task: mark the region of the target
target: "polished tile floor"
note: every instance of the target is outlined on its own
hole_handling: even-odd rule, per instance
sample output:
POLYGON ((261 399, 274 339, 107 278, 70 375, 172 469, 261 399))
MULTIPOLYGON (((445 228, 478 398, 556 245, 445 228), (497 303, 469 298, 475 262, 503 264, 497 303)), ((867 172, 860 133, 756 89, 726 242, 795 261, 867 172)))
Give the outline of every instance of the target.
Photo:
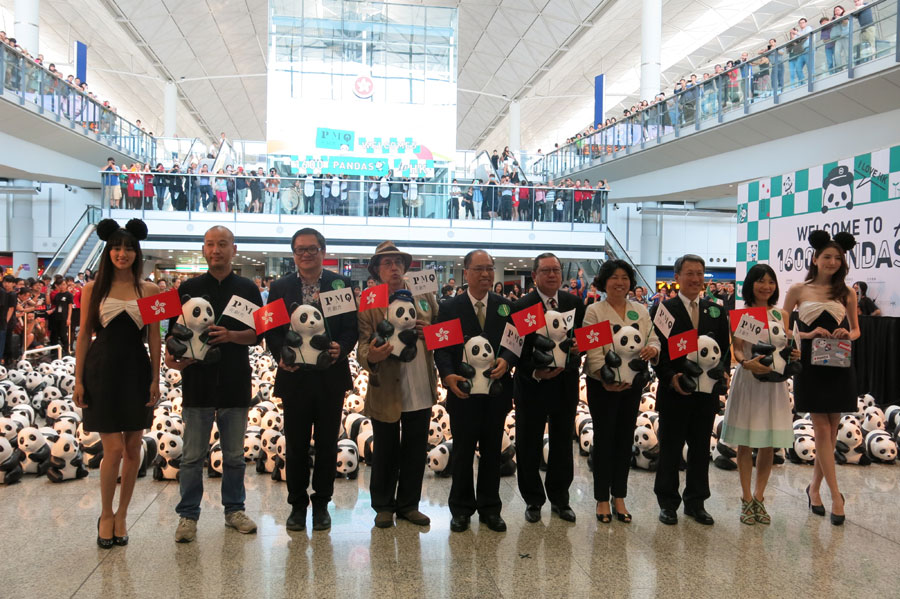
POLYGON ((628 505, 636 520, 630 525, 595 521, 590 476, 584 458, 578 458, 571 502, 579 517, 576 525, 551 516, 546 505, 541 523, 526 524, 514 477, 502 479, 503 513, 510 529, 502 535, 474 525, 463 534, 450 533, 446 500, 450 482, 427 473, 421 509, 433 519, 430 528, 422 529, 405 522, 386 530, 374 528, 365 476, 336 482, 331 532, 287 533, 283 525, 289 512, 284 484, 247 470, 247 512, 259 523, 259 534, 245 536, 224 527, 217 481, 207 487, 196 543, 180 545, 173 542, 178 484, 139 479, 129 517, 131 544, 104 552, 94 544, 99 503, 98 472, 83 480, 56 484, 29 476, 20 484, 0 488, 0 517, 4 534, 0 597, 37 599, 67 597, 316 597, 351 599, 359 597, 635 597, 698 598, 897 597, 900 493, 900 466, 839 467, 839 477, 847 502, 847 524, 839 528, 807 511, 804 491, 812 468, 788 464, 775 468, 766 501, 774 522, 769 527, 740 525, 738 474, 711 467, 712 498, 706 504, 718 523, 708 528, 682 517, 677 527, 658 524, 651 473, 636 471, 631 478, 628 505))

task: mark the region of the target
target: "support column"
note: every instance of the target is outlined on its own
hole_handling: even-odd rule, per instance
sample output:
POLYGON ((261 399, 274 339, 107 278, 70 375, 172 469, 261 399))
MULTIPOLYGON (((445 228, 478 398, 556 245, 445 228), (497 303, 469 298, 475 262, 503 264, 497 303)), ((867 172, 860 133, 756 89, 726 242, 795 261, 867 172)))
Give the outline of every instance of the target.
POLYGON ((516 100, 512 100, 509 106, 508 112, 509 134, 509 146, 518 161, 520 149, 521 151, 521 120, 520 103, 516 100))
POLYGON ((650 215, 642 211, 658 206, 655 202, 646 202, 642 204, 641 225, 641 244, 640 257, 641 263, 638 268, 642 276, 654 287, 648 290, 648 294, 655 292, 655 284, 657 279, 656 271, 660 260, 660 238, 661 216, 656 214, 650 215))
POLYGON ((661 40, 662 18, 662 0, 642 0, 641 53, 641 68, 640 99, 649 101, 660 91, 661 83, 661 40))
POLYGON ((163 137, 176 137, 177 103, 177 85, 173 82, 167 82, 165 86, 164 99, 164 120, 163 137))
MULTIPOLYGON (((13 253, 13 270, 24 264, 29 266, 29 270, 23 270, 20 275, 24 278, 37 277, 37 257, 34 247, 33 231, 34 227, 33 210, 33 196, 24 194, 9 194, 7 200, 12 202, 12 217, 9 230, 10 238, 10 248, 13 253)), ((30 182, 22 181, 16 181, 16 185, 30 185, 30 182)))
POLYGON ((25 48, 32 56, 36 57, 39 53, 39 0, 15 0, 14 17, 14 35, 18 44, 25 48))

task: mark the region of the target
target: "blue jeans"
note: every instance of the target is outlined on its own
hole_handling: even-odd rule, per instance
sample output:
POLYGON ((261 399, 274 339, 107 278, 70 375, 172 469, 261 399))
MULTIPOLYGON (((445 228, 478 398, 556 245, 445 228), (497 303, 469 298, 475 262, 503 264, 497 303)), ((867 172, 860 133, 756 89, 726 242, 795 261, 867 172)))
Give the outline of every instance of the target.
POLYGON ((826 44, 825 51, 826 64, 828 72, 834 72, 834 66, 835 46, 829 47, 826 44))
POLYGON ((184 407, 182 415, 185 427, 183 452, 179 478, 181 499, 175 509, 179 516, 193 520, 199 519, 201 501, 203 493, 203 466, 209 450, 209 441, 213 420, 217 421, 223 455, 223 474, 221 486, 221 493, 225 514, 244 510, 245 493, 244 480, 245 463, 243 456, 243 444, 247 423, 248 408, 196 408, 184 407))

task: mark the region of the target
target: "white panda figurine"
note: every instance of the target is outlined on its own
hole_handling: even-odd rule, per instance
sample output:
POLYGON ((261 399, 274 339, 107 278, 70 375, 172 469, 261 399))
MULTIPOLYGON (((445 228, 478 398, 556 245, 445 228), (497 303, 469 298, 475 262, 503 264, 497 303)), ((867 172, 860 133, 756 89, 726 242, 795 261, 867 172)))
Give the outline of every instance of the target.
POLYGON ((830 171, 823 181, 822 213, 826 213, 830 209, 845 207, 849 210, 853 208, 853 193, 854 177, 848 166, 837 166, 830 171))
POLYGON ((431 420, 429 424, 429 428, 427 446, 429 450, 435 447, 444 441, 444 433, 439 421, 435 420, 431 420))
MULTIPOLYGON (((702 371, 698 378, 697 391, 703 393, 716 393, 715 388, 722 388, 725 372, 722 362, 722 354, 718 344, 711 336, 701 335, 698 339, 698 350, 696 354, 696 363, 702 371)), ((688 357, 693 360, 693 354, 688 357)))
POLYGON ((223 466, 224 460, 223 451, 220 443, 217 442, 211 446, 209 453, 208 459, 207 474, 209 478, 220 478, 223 474, 223 466))
POLYGON ((891 464, 895 462, 898 450, 896 442, 892 439, 891 435, 884 431, 880 430, 873 430, 866 435, 865 442, 866 453, 873 462, 891 464))
POLYGON ((182 299, 182 313, 169 331, 169 335, 166 341, 166 347, 170 354, 177 359, 189 358, 209 364, 217 362, 221 357, 221 350, 217 347, 211 347, 208 343, 208 328, 215 324, 215 315, 208 297, 192 297, 185 295, 182 299))
POLYGON ((355 443, 348 439, 338 440, 337 446, 336 467, 336 477, 341 478, 345 477, 352 480, 356 479, 358 475, 360 459, 358 449, 355 443))
POLYGON ((448 439, 427 453, 427 464, 429 469, 437 476, 445 478, 451 476, 453 441, 448 439))
POLYGON ((291 307, 291 321, 282 347, 281 360, 288 366, 299 365, 303 367, 323 370, 334 362, 327 352, 331 341, 326 332, 325 320, 320 311, 312 305, 300 305, 295 303, 291 307))
POLYGON ((0 436, 0 484, 13 484, 21 480, 24 473, 22 466, 22 456, 20 450, 11 444, 9 440, 4 436, 0 436))
POLYGON ((640 331, 632 326, 622 326, 617 324, 613 326, 613 346, 607 353, 605 357, 605 365, 601 369, 600 376, 602 380, 608 384, 616 382, 627 383, 642 389, 650 377, 648 363, 640 358, 640 353, 646 343, 640 331))
POLYGON ((257 473, 272 473, 275 468, 275 458, 278 439, 282 436, 281 432, 273 428, 269 428, 262 431, 260 443, 261 449, 256 468, 257 473))
POLYGON ((180 465, 183 448, 183 438, 170 433, 164 432, 160 434, 157 446, 157 455, 153 463, 154 467, 153 478, 158 481, 167 480, 178 480, 180 472, 180 465))
POLYGON ((248 426, 244 436, 243 452, 245 463, 248 464, 254 463, 260 456, 262 449, 261 436, 263 431, 258 427, 250 427, 248 426))
POLYGON ((534 336, 532 360, 538 368, 554 368, 567 366, 569 357, 569 351, 574 343, 568 334, 573 324, 574 314, 565 315, 553 310, 549 310, 544 314, 546 325, 544 331, 547 335, 542 334, 539 330, 534 336))
POLYGON ((843 464, 869 465, 871 461, 865 450, 863 433, 858 425, 850 421, 842 421, 838 425, 835 452, 835 463, 843 464))
POLYGON ((401 289, 392 293, 386 313, 386 319, 376 324, 375 344, 377 348, 387 343, 392 345, 391 356, 395 357, 404 362, 409 362, 415 359, 418 351, 417 345, 418 335, 415 329, 416 325, 417 314, 412 294, 409 290, 401 289))
POLYGON ((891 405, 884 409, 885 425, 885 430, 890 431, 895 431, 899 425, 900 427, 900 406, 896 405, 891 405))
POLYGON ((476 336, 469 339, 465 344, 463 351, 463 361, 458 367, 458 373, 468 380, 457 383, 460 390, 470 395, 488 394, 496 397, 502 392, 502 382, 490 379, 490 373, 494 366, 495 358, 493 349, 489 341, 481 336, 476 336))
POLYGON ((814 464, 816 451, 814 438, 808 435, 795 433, 793 446, 788 451, 788 456, 791 462, 797 464, 814 464))
POLYGON ((277 439, 276 448, 275 467, 272 473, 272 479, 276 481, 286 481, 286 437, 283 435, 277 439))
POLYGON ((51 455, 50 446, 44 436, 37 428, 31 427, 25 427, 20 430, 18 436, 18 447, 22 455, 22 465, 24 473, 29 474, 45 475, 50 465, 50 459, 51 455))
POLYGON ((867 434, 873 431, 880 430, 885 430, 886 427, 884 414, 881 409, 876 406, 872 406, 866 408, 863 414, 863 418, 861 423, 861 427, 863 434, 867 434))
POLYGON ((770 318, 768 322, 768 329, 769 343, 756 343, 751 348, 752 356, 761 355, 765 356, 760 363, 771 368, 771 372, 764 374, 753 374, 759 380, 769 382, 782 382, 799 373, 802 367, 800 361, 791 361, 790 356, 792 349, 788 341, 787 334, 784 324, 779 320, 774 320, 770 318))
POLYGON ((84 478, 88 475, 88 470, 83 466, 82 455, 78 443, 74 436, 68 433, 61 433, 51 448, 50 466, 47 473, 48 477, 54 484, 68 480, 84 478))
POLYGON ((638 468, 650 471, 654 471, 657 469, 659 457, 659 444, 657 435, 652 426, 645 425, 636 427, 634 435, 634 442, 632 450, 632 466, 638 468))
MULTIPOLYGON (((137 478, 144 478, 148 471, 152 471, 153 463, 157 456, 157 437, 150 435, 144 435, 142 439, 140 458, 140 463, 137 478)), ((82 450, 84 448, 82 443, 82 450)))

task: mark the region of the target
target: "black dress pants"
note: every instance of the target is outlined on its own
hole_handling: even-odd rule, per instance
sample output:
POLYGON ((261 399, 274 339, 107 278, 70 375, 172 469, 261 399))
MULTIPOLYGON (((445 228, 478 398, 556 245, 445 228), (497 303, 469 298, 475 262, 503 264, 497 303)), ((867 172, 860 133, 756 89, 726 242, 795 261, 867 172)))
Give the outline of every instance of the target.
POLYGON ((719 407, 718 395, 696 393, 686 396, 677 395, 670 390, 666 397, 658 397, 660 455, 654 489, 660 508, 677 510, 682 500, 687 508, 699 508, 710 495, 708 476, 710 460, 710 437, 714 420, 719 407), (683 496, 679 494, 679 466, 685 441, 688 446, 686 481, 683 496))
POLYGON ((370 482, 371 506, 377 512, 395 512, 401 514, 418 509, 426 463, 424 456, 426 455, 431 408, 402 413, 399 421, 391 423, 372 419, 374 440, 373 445, 373 459, 370 482))
POLYGON ((569 489, 574 477, 573 451, 572 446, 574 421, 578 399, 577 395, 566 398, 563 378, 567 373, 562 373, 553 379, 542 382, 516 380, 516 443, 517 481, 520 492, 527 505, 542 506, 548 498, 551 504, 564 507, 569 505, 569 489), (545 425, 547 423, 549 438, 549 452, 545 481, 541 480, 540 471, 545 425))
POLYGON ((587 395, 594 433, 593 459, 594 499, 599 502, 609 501, 611 497, 624 498, 627 494, 627 484, 631 461, 635 423, 640 402, 641 388, 634 388, 619 392, 608 392, 598 380, 587 377, 587 395))
POLYGON ((492 398, 486 395, 472 395, 466 399, 459 398, 450 393, 446 402, 453 437, 452 480, 448 504, 453 516, 470 516, 476 512, 482 515, 499 515, 502 505, 499 493, 500 481, 500 458, 502 434, 506 416, 511 407, 509 399, 492 398), (473 463, 476 444, 479 444, 480 458, 478 466, 477 485, 473 484, 473 463))
POLYGON ((312 504, 319 507, 327 505, 332 498, 336 469, 337 442, 340 426, 344 392, 329 393, 325 388, 305 388, 294 396, 283 398, 284 420, 284 431, 286 442, 286 473, 288 492, 288 503, 297 508, 305 508, 311 501, 307 490, 310 479, 309 456, 310 439, 314 434, 315 448, 315 462, 312 478, 312 504))

